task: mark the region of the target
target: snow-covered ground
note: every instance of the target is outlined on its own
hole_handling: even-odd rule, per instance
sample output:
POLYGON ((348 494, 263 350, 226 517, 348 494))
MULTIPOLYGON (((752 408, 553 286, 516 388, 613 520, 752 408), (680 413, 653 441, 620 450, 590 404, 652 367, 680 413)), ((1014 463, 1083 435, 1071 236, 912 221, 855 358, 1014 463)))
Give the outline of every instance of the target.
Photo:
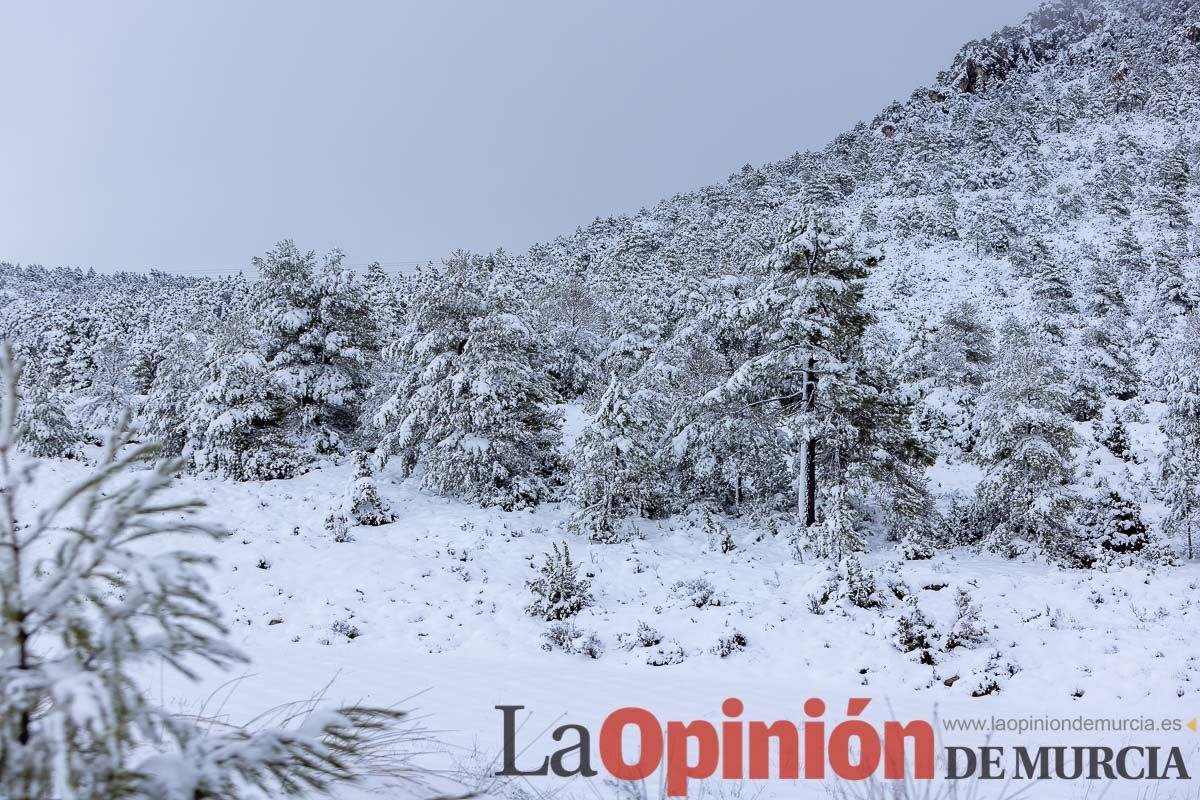
MULTIPOLYGON (((215 673, 197 686, 165 673, 146 678, 153 693, 180 710, 217 710, 235 721, 325 689, 326 698, 412 707, 441 742, 430 763, 459 770, 462 783, 485 782, 501 746, 500 704, 525 705, 530 716, 521 740, 542 739, 529 750, 539 760, 554 749, 546 728, 565 722, 585 723, 595 734, 603 717, 620 706, 643 705, 664 720, 721 719, 720 703, 732 695, 746 701, 745 719, 802 719, 801 705, 808 696, 826 699, 831 723, 840 720, 847 696, 871 697, 870 719, 1053 716, 1192 718, 1200 712, 1200 652, 1193 643, 1200 570, 1195 564, 1149 571, 1067 571, 1035 561, 1010 561, 968 550, 946 552, 927 562, 890 562, 891 548, 879 541, 862 561, 877 577, 888 607, 871 611, 834 600, 821 615, 812 613, 809 599, 828 581, 829 564, 798 562, 783 534, 775 536, 725 521, 736 548, 725 554, 700 516, 639 524, 644 538, 617 544, 594 544, 564 527, 568 511, 550 505, 533 514, 484 510, 432 495, 384 471, 378 483, 400 518, 394 525, 353 529, 354 542, 336 543, 322 525, 325 514, 350 477, 350 466, 327 466, 290 481, 242 484, 183 477, 178 492, 203 500, 231 534, 218 542, 192 542, 220 559, 213 581, 235 641, 255 662, 237 682, 215 673), (574 620, 579 629, 595 632, 606 648, 600 658, 542 650, 544 623, 524 612, 531 596, 526 587, 554 542, 566 541, 592 583, 594 602, 574 620), (887 582, 907 583, 937 631, 945 632, 954 619, 956 590, 963 587, 982 608, 988 641, 977 647, 935 652, 932 667, 894 646, 896 619, 904 605, 888 595, 887 582), (1018 670, 993 694, 976 698, 987 660, 995 653, 1018 670), (712 584, 719 604, 698 608, 671 586, 700 577, 712 584), (622 647, 619 640, 645 622, 663 634, 659 647, 622 647), (723 658, 712 652, 720 637, 736 630, 745 637, 747 648, 723 658)), ((1186 730, 1173 734, 1067 734, 1069 744, 1181 744, 1191 756, 1199 736, 1186 730)), ((50 491, 85 469, 74 462, 47 462, 38 483, 50 491)), ((1038 797, 1084 797, 1084 787, 1057 783, 1038 788, 1038 797)), ((795 797, 795 787, 776 782, 768 793, 795 797)), ((969 743, 972 735, 948 732, 943 744, 969 743)), ((934 471, 934 481, 954 481, 955 467, 934 471)), ((738 792, 756 792, 764 787, 750 782, 738 792)), ((555 778, 532 784, 549 791, 555 778)), ((567 791, 591 794, 582 782, 567 791)), ((1037 744, 1036 735, 1009 743, 1037 744)), ((711 789, 732 792, 736 782, 711 789)))

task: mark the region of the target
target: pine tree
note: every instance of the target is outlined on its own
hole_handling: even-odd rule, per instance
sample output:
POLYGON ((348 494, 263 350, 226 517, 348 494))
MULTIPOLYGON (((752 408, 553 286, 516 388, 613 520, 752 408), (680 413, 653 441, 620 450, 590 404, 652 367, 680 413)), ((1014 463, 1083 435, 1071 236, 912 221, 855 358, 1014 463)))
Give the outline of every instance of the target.
POLYGON ((646 424, 631 402, 622 383, 613 376, 595 415, 578 437, 570 455, 569 493, 580 508, 576 518, 588 526, 595 540, 610 541, 616 537, 616 524, 627 516, 645 514, 657 501, 659 479, 657 469, 646 442, 646 424))
POLYGON ((1098 178, 1098 207, 1101 212, 1118 219, 1127 219, 1130 215, 1129 203, 1133 198, 1132 186, 1129 172, 1119 160, 1108 160, 1101 168, 1098 178))
POLYGON ((544 350, 544 367, 558 396, 568 399, 581 397, 591 389, 597 378, 597 367, 603 346, 603 332, 607 315, 588 283, 583 271, 575 271, 547 288, 545 298, 538 306, 535 322, 540 336, 546 343, 544 350))
POLYGON ((195 334, 185 333, 168 343, 161 354, 141 410, 145 435, 157 441, 163 454, 173 458, 182 455, 189 439, 188 418, 193 400, 199 387, 198 383, 204 367, 204 347, 195 334))
POLYGON ((1090 532, 1097 548, 1096 558, 1106 564, 1127 563, 1129 558, 1136 555, 1145 555, 1154 550, 1149 530, 1141 518, 1138 505, 1107 485, 1103 485, 1095 505, 1091 521, 1094 527, 1090 532))
POLYGON ((869 362, 863 348, 863 335, 872 318, 862 305, 864 279, 879 255, 858 250, 853 238, 813 209, 806 209, 785 231, 763 265, 770 274, 752 297, 737 304, 733 316, 741 327, 740 338, 757 343, 756 353, 742 363, 727 381, 708 395, 715 401, 756 407, 776 418, 775 427, 784 432, 795 467, 798 514, 805 529, 817 525, 819 505, 840 485, 854 490, 868 482, 888 491, 920 491, 921 482, 909 480, 906 473, 928 454, 912 437, 908 421, 911 406, 897 390, 892 372, 869 362))
POLYGON ((344 493, 344 509, 348 518, 358 525, 375 526, 384 525, 395 521, 396 517, 389 504, 380 494, 374 476, 369 455, 363 451, 355 451, 354 456, 355 473, 344 493))
POLYGON ((343 493, 336 498, 325 520, 325 528, 333 534, 336 542, 352 541, 349 531, 350 525, 375 526, 386 525, 396 521, 396 516, 389 504, 381 495, 375 480, 369 454, 362 450, 354 452, 353 459, 355 470, 343 493))
POLYGON ((1062 265, 1044 240, 1036 236, 1030 236, 1021 249, 1025 251, 1028 274, 1033 280, 1032 297, 1042 313, 1055 316, 1059 316, 1076 312, 1074 297, 1070 279, 1062 265))
POLYGON ((1200 521, 1200 321, 1193 317, 1166 345, 1159 354, 1162 367, 1159 371, 1168 410, 1161 426, 1165 435, 1166 451, 1162 460, 1162 481, 1164 497, 1169 509, 1166 525, 1167 531, 1185 538, 1188 559, 1194 558, 1196 547, 1195 525, 1200 521))
POLYGON ((1067 413, 1069 399, 1063 387, 1066 376, 1056 345, 1010 318, 1002 330, 998 358, 978 408, 980 438, 974 455, 987 471, 976 493, 982 520, 994 531, 993 540, 1002 546, 1012 537, 1023 537, 1040 544, 1056 556, 1066 542, 1065 525, 1073 500, 1069 485, 1074 475, 1070 452, 1076 440, 1067 413))
POLYGON ((1097 441, 1107 449, 1115 456, 1126 461, 1131 460, 1132 456, 1128 432, 1123 420, 1119 414, 1106 411, 1104 418, 1095 421, 1097 441))
POLYGON ((553 544, 551 553, 547 554, 538 577, 526 583, 534 598, 526 610, 528 614, 549 621, 563 620, 574 616, 591 603, 590 580, 579 575, 579 565, 571 560, 568 544, 564 541, 560 550, 558 544, 553 544))
POLYGON ((845 574, 846 588, 846 598, 857 607, 867 609, 876 608, 882 605, 877 595, 877 588, 874 576, 864 570, 860 561, 853 554, 844 558, 842 565, 845 574))
POLYGON ((1089 382, 1098 388, 1102 394, 1127 401, 1137 395, 1140 378, 1135 359, 1129 347, 1129 330, 1117 313, 1111 313, 1104 316, 1089 317, 1081 334, 1079 346, 1079 360, 1081 368, 1089 377, 1089 382))
POLYGON ((134 382, 129 370, 128 354, 125 348, 114 342, 110 342, 89 358, 92 366, 85 397, 77 409, 78 417, 85 427, 95 430, 105 430, 114 426, 125 415, 131 412, 134 389, 134 382))
POLYGON ((1181 257, 1186 251, 1186 244, 1177 241, 1171 244, 1164 244, 1155 251, 1153 259, 1154 298, 1156 310, 1160 315, 1177 316, 1185 314, 1195 307, 1196 301, 1186 284, 1182 268, 1181 257))
POLYGON ((297 447, 315 447, 317 454, 340 451, 344 438, 355 430, 367 387, 369 363, 378 350, 378 332, 362 286, 354 272, 343 266, 343 254, 335 249, 318 265, 314 252, 301 253, 289 239, 253 262, 261 275, 256 301, 256 323, 265 336, 263 357, 271 379, 289 400, 286 423, 297 447))
POLYGON ((262 343, 244 315, 235 312, 217 333, 207 350, 199 388, 191 400, 186 421, 188 440, 184 450, 199 471, 239 480, 268 480, 292 477, 302 468, 302 460, 285 425, 290 399, 280 390, 261 354, 262 343))
POLYGON ((198 504, 165 499, 179 462, 155 460, 155 447, 135 443, 126 429, 115 431, 93 473, 28 516, 22 495, 30 489, 36 465, 17 462, 20 366, 6 344, 0 353, 0 541, 0 653, 0 796, 21 799, 69 797, 81 800, 180 800, 200 797, 229 800, 252 796, 296 797, 359 778, 379 763, 367 750, 367 734, 389 735, 399 713, 359 706, 320 712, 307 725, 290 729, 225 727, 168 712, 141 689, 147 670, 168 667, 195 680, 195 661, 226 668, 245 659, 228 641, 205 576, 212 559, 176 548, 180 536, 217 536, 216 530, 195 519, 198 504), (168 537, 173 545, 147 550, 145 542, 168 537))
POLYGON ((860 530, 859 511, 853 507, 844 485, 838 484, 827 489, 823 521, 818 525, 809 529, 814 553, 819 557, 838 561, 852 553, 862 551, 864 547, 860 530))
POLYGON ((1124 225, 1114 243, 1113 260, 1122 281, 1130 280, 1135 281, 1149 272, 1149 268, 1140 242, 1131 225, 1124 225))
POLYGON ((506 509, 530 507, 550 496, 559 440, 558 420, 548 407, 554 398, 548 380, 535 369, 541 343, 527 324, 528 310, 516 289, 498 277, 490 277, 483 260, 461 254, 449 262, 439 279, 428 282, 414 300, 413 316, 404 335, 388 354, 394 387, 372 421, 381 434, 378 452, 384 456, 399 455, 403 471, 410 472, 419 462, 425 465, 425 484, 439 492, 506 509))
POLYGON ((36 458, 56 458, 79 459, 83 457, 82 447, 83 439, 81 434, 72 424, 64 410, 65 403, 62 395, 54 392, 47 386, 48 380, 42 379, 33 382, 25 392, 25 396, 19 408, 17 423, 22 431, 19 444, 22 450, 36 458))
POLYGON ((949 309, 939 322, 924 358, 926 374, 938 385, 979 387, 983 383, 990 365, 995 355, 994 332, 980 314, 976 305, 969 301, 964 301, 949 309))
POLYGON ((362 295, 376 328, 379 347, 400 335, 404 313, 399 287, 378 262, 374 262, 368 265, 362 284, 362 295))
POLYGON ((1129 310, 1125 295, 1121 287, 1122 281, 1121 269, 1118 261, 1097 258, 1092 260, 1087 272, 1086 282, 1088 287, 1088 294, 1085 299, 1084 309, 1089 316, 1102 318, 1114 313, 1125 320, 1129 317, 1129 310))
POLYGON ((1181 144, 1169 150, 1160 165, 1158 171, 1159 186, 1154 198, 1153 205, 1156 211, 1164 215, 1171 227, 1186 229, 1190 222, 1190 211, 1185 201, 1190 181, 1190 167, 1184 146, 1181 144))
POLYGON ((958 647, 971 648, 979 645, 986 641, 987 633, 982 620, 980 606, 971 602, 970 594, 964 589, 957 588, 955 600, 956 614, 955 619, 946 637, 945 649, 950 650, 958 647))

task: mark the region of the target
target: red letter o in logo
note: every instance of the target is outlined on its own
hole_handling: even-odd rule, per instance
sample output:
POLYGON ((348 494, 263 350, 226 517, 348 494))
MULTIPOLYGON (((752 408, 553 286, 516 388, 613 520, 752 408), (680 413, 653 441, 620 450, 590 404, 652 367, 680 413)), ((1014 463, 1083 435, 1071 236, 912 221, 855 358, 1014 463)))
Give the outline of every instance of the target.
POLYGON ((601 728, 599 748, 601 759, 606 770, 616 778, 629 781, 645 779, 657 769, 661 761, 663 750, 662 729, 656 717, 646 710, 635 707, 624 707, 613 712, 606 718, 601 728), (635 725, 639 728, 640 742, 640 752, 637 762, 631 765, 624 760, 622 741, 623 730, 628 725, 635 725))

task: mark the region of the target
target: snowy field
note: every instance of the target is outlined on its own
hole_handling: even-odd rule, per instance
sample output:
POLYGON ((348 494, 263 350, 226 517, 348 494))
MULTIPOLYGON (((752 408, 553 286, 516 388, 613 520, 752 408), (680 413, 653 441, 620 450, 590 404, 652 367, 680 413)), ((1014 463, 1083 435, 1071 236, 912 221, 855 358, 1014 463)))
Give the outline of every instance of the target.
MULTIPOLYGON (((604 715, 627 704, 646 707, 663 720, 720 719, 720 703, 729 696, 743 699, 749 719, 800 719, 804 699, 825 698, 836 721, 847 696, 872 697, 867 719, 1058 716, 1192 718, 1197 713, 1200 658, 1193 641, 1200 570, 1195 564, 1158 570, 1068 571, 1036 561, 1013 561, 963 548, 919 562, 888 561, 889 547, 876 542, 862 562, 881 581, 882 609, 863 609, 835 599, 816 615, 809 604, 830 578, 828 563, 799 563, 784 538, 694 516, 640 524, 642 539, 599 545, 565 529, 566 510, 548 505, 533 513, 488 511, 432 495, 383 472, 378 484, 400 518, 391 525, 351 530, 356 541, 336 543, 322 525, 327 508, 351 475, 349 466, 325 466, 293 480, 241 484, 183 477, 176 493, 202 499, 230 533, 219 542, 191 542, 220 559, 213 582, 235 642, 252 658, 252 666, 191 684, 165 670, 146 679, 151 694, 172 709, 209 712, 240 723, 265 709, 322 693, 328 702, 359 701, 410 708, 433 739, 420 763, 450 772, 453 784, 505 794, 560 791, 563 780, 539 777, 518 785, 494 780, 501 747, 501 704, 526 706, 528 716, 520 738, 539 759, 553 750, 547 730, 568 721, 598 729, 604 715), (593 601, 573 621, 581 631, 594 631, 604 648, 599 658, 543 649, 545 623, 524 612, 531 596, 526 586, 552 544, 563 540, 592 582, 593 601), (950 631, 958 588, 982 606, 986 640, 973 648, 931 649, 934 666, 896 648, 895 631, 901 603, 886 596, 885 582, 906 584, 938 637, 950 631), (674 584, 701 578, 712 586, 714 603, 699 608, 674 584), (628 646, 641 621, 662 634, 658 646, 628 646), (734 631, 743 634, 746 649, 720 657, 713 646, 734 631), (713 536, 712 525, 724 524, 735 547, 726 554, 713 536), (975 698, 986 680, 999 675, 1000 691, 975 698), (1000 652, 1000 672, 986 663, 1000 652)), ((1085 744, 1182 744, 1191 759, 1194 733, 1089 734, 1085 744)), ((788 782, 715 782, 706 791, 741 796, 797 796, 788 782)), ((49 491, 82 474, 83 465, 48 462, 37 482, 49 491)), ((1086 797, 1086 786, 1055 782, 1026 797, 1086 797)), ((586 797, 616 791, 597 779, 566 786, 567 793, 586 797)), ((939 732, 942 744, 982 744, 985 735, 939 732)), ((933 472, 934 484, 971 473, 945 466, 933 472)), ((1054 743, 1027 733, 1020 744, 1054 743)), ((1192 796, 1161 790, 1152 797, 1192 796)), ((822 794, 807 783, 802 797, 822 794)))

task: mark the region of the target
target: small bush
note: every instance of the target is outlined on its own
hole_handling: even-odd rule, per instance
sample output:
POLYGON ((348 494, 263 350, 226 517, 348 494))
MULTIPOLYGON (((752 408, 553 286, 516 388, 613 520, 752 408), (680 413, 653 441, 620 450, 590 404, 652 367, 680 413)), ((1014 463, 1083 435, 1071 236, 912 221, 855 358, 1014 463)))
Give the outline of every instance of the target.
POLYGON ((357 638, 361 635, 359 629, 348 620, 337 620, 330 627, 332 632, 343 636, 349 640, 353 640, 357 638))
POLYGON ((980 677, 979 682, 971 694, 974 698, 999 693, 1010 678, 1019 672, 1020 668, 1012 662, 1005 659, 1001 651, 995 651, 989 658, 980 677))
POLYGON ((949 650, 959 647, 971 648, 981 644, 987 637, 986 629, 982 623, 980 606, 972 603, 970 595, 966 590, 958 588, 955 601, 957 610, 956 617, 946 638, 945 649, 949 650))
POLYGON ((878 608, 881 604, 877 592, 876 582, 872 574, 864 571, 861 564, 855 556, 848 556, 844 561, 844 568, 846 588, 846 597, 855 606, 866 609, 878 608))
POLYGON ((618 642, 621 647, 628 650, 639 648, 652 647, 659 644, 663 639, 663 635, 657 630, 643 621, 639 621, 636 632, 618 634, 618 642))
POLYGON ((736 630, 720 637, 712 652, 722 658, 727 657, 733 653, 745 650, 747 646, 747 640, 743 634, 736 630))
POLYGON ((685 659, 685 655, 680 644, 673 640, 667 640, 653 647, 647 655, 646 663, 651 666, 664 666, 682 663, 685 659))
POLYGON ((583 608, 591 603, 590 580, 580 576, 578 565, 571 560, 567 544, 563 541, 561 551, 555 543, 552 552, 546 555, 539 577, 526 583, 535 598, 526 609, 528 614, 548 620, 563 620, 575 615, 583 608))
POLYGON ((708 580, 703 578, 677 581, 671 588, 671 592, 674 596, 687 602, 697 608, 704 608, 710 606, 720 606, 723 602, 722 596, 708 580))
POLYGON ((555 621, 550 623, 542 633, 543 642, 542 649, 548 652, 556 650, 572 654, 580 654, 596 660, 604 653, 604 645, 595 632, 581 630, 575 627, 573 623, 568 621, 555 621))
POLYGON ((897 621, 894 641, 896 646, 902 652, 907 653, 918 652, 920 662, 931 665, 935 663, 932 654, 935 636, 933 627, 920 609, 915 597, 910 597, 905 603, 905 609, 897 621))

